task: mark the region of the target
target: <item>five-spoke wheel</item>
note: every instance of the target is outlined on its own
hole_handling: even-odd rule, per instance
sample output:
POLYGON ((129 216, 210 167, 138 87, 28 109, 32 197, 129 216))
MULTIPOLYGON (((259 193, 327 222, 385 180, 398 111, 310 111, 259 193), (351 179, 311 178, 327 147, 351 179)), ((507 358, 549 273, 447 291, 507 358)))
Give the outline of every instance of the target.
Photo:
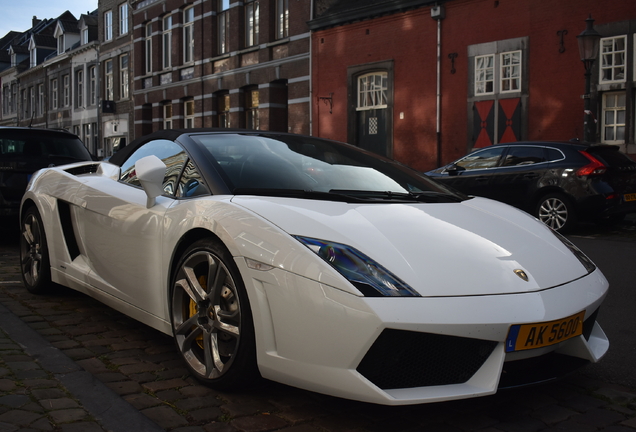
POLYGON ((221 389, 230 389, 244 386, 257 375, 256 368, 253 324, 248 300, 241 278, 229 253, 217 242, 210 240, 202 240, 192 245, 184 254, 178 266, 172 289, 172 301, 171 308, 173 331, 178 350, 196 378, 221 389))

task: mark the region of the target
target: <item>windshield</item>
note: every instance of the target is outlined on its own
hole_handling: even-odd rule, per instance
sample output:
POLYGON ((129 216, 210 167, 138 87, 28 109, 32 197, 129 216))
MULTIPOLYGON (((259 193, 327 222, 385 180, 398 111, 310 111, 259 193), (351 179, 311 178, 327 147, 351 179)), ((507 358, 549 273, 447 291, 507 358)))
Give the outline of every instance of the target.
POLYGON ((217 168, 225 178, 235 194, 257 193, 261 190, 286 190, 354 195, 360 196, 362 192, 407 195, 426 193, 434 193, 453 196, 457 201, 466 198, 399 163, 368 153, 350 145, 315 138, 289 135, 269 136, 242 134, 216 134, 212 135, 191 135, 191 138, 207 149, 217 163, 217 168))

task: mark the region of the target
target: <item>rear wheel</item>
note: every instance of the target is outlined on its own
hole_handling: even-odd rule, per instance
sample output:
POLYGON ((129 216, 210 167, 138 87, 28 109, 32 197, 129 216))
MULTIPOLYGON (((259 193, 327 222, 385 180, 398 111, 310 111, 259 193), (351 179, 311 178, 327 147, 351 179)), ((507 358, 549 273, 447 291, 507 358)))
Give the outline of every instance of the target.
POLYGON ((178 350, 190 370, 197 379, 218 389, 231 390, 244 387, 258 377, 256 362, 254 330, 249 302, 242 280, 229 252, 219 243, 210 239, 204 239, 195 243, 185 251, 179 263, 172 288, 171 310, 173 333, 178 350))
POLYGON ((539 201, 535 210, 535 216, 542 222, 556 231, 563 232, 572 227, 576 222, 576 217, 574 209, 567 197, 558 193, 553 193, 544 196, 539 201))
POLYGON ((34 206, 25 211, 21 221, 20 256, 21 273, 23 282, 28 291, 34 294, 41 294, 52 287, 50 265, 46 238, 41 218, 38 211, 34 206))

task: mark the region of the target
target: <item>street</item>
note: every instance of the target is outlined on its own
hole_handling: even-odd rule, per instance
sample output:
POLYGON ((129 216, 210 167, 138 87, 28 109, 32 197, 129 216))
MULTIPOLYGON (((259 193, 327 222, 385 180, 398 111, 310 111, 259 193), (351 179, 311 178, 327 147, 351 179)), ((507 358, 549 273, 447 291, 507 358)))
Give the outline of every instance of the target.
POLYGON ((172 339, 121 314, 80 293, 65 289, 51 295, 35 296, 28 293, 20 283, 17 232, 5 229, 0 240, 0 303, 2 310, 0 341, 0 430, 107 431, 154 430, 187 431, 284 431, 291 432, 366 431, 500 432, 573 431, 636 432, 636 344, 634 340, 636 294, 633 288, 636 272, 633 260, 636 255, 636 224, 628 223, 616 228, 585 226, 567 236, 601 268, 610 282, 610 292, 600 311, 599 321, 611 341, 610 351, 600 363, 591 365, 563 380, 538 386, 502 391, 493 396, 451 402, 401 407, 386 407, 334 398, 266 381, 246 391, 234 393, 214 391, 192 380, 177 354, 172 339))

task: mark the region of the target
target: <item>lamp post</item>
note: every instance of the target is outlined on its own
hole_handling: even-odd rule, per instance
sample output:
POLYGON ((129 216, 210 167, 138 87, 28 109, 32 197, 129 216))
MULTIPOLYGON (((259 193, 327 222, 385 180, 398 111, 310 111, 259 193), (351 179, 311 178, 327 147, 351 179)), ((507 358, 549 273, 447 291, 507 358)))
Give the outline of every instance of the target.
POLYGON ((586 80, 585 84, 584 105, 584 135, 583 137, 585 142, 590 142, 592 138, 590 127, 590 118, 592 115, 590 108, 590 96, 592 67, 599 53, 599 45, 601 36, 593 27, 594 20, 590 15, 586 20, 586 29, 577 36, 577 40, 579 47, 580 56, 585 68, 585 76, 586 80))

